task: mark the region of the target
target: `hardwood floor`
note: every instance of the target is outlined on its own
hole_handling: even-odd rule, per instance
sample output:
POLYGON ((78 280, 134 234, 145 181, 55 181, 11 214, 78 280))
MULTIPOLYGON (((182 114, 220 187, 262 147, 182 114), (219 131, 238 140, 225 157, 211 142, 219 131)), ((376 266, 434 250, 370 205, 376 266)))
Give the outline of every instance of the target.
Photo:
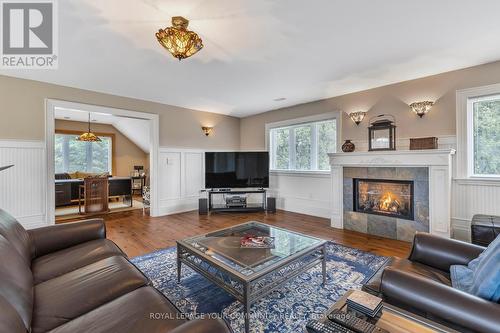
POLYGON ((254 220, 300 232, 336 242, 344 245, 386 256, 408 257, 411 244, 406 242, 383 238, 330 227, 330 221, 327 219, 278 210, 276 214, 256 213, 233 213, 213 214, 209 216, 201 216, 195 211, 160 217, 152 217, 142 214, 142 210, 112 213, 102 216, 105 220, 107 228, 107 237, 116 242, 129 257, 137 256, 167 247, 174 246, 177 240, 242 223, 247 221, 254 220))

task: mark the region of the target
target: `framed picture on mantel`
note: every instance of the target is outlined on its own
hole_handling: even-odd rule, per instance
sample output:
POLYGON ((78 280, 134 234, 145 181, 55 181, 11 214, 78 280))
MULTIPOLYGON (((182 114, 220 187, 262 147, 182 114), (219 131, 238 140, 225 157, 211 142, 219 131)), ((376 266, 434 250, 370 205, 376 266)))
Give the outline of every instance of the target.
POLYGON ((396 150, 396 129, 395 120, 394 116, 390 115, 386 115, 382 114, 377 116, 370 119, 370 126, 368 127, 369 143, 369 151, 377 151, 396 150))

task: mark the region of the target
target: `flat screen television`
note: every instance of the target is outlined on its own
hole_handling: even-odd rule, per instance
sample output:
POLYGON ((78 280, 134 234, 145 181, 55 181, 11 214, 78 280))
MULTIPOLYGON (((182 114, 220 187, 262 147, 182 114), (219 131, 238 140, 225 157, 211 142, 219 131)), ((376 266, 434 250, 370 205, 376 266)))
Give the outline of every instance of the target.
POLYGON ((269 156, 268 152, 205 152, 205 188, 209 189, 216 188, 269 188, 269 156))

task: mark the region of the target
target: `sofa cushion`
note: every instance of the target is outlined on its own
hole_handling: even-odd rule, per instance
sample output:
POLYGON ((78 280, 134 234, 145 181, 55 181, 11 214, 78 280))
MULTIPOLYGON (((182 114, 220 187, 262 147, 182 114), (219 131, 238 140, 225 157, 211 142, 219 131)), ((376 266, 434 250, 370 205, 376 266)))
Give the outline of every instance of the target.
MULTIPOLYGON (((33 300, 33 282, 32 273, 28 265, 18 252, 14 248, 10 242, 0 234, 0 296, 14 308, 18 315, 22 320, 25 328, 29 328, 32 320, 33 300)), ((4 311, 3 306, 0 311, 4 311)))
POLYGON ((124 255, 122 251, 111 241, 106 239, 99 239, 82 243, 78 245, 42 256, 33 260, 31 269, 33 273, 34 283, 37 284, 64 274, 93 263, 108 257, 124 255))
POLYGON ((4 236, 12 245, 17 252, 18 252, 28 265, 30 265, 32 256, 31 253, 32 249, 28 232, 24 228, 15 218, 0 208, 0 235, 4 236))
POLYGON ((118 298, 54 329, 50 333, 82 333, 87 332, 98 333, 119 332, 136 333, 143 332, 154 333, 159 332, 166 333, 185 322, 185 320, 179 316, 176 308, 162 295, 158 291, 151 287, 142 287, 118 298))
MULTIPOLYGON (((146 277, 122 256, 113 256, 94 263, 36 285, 34 289, 35 305, 33 313, 33 332, 44 332, 66 323, 75 318, 142 286, 146 285, 148 281, 146 277)), ((122 314, 118 312, 114 314, 127 319, 122 314)))
POLYGON ((451 286, 450 278, 448 274, 440 270, 419 263, 413 262, 407 259, 403 259, 392 257, 388 260, 387 265, 380 268, 370 279, 363 287, 363 291, 364 290, 373 294, 377 295, 381 295, 380 287, 383 271, 385 267, 390 267, 404 272, 411 273, 428 278, 429 279, 446 285, 451 286))
POLYGON ((23 321, 19 314, 16 310, 4 297, 0 296, 0 332, 19 333, 26 333, 27 330, 23 321))

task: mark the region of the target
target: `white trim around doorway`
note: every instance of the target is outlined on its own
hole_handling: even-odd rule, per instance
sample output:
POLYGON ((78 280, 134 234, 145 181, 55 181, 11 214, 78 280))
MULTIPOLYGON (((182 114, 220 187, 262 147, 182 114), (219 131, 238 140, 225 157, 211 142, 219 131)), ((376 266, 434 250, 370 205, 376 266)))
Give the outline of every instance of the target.
POLYGON ((151 197, 151 203, 150 216, 159 216, 159 193, 158 189, 159 183, 158 163, 159 145, 159 116, 155 114, 115 108, 53 99, 45 99, 45 137, 46 159, 46 180, 47 185, 46 208, 46 220, 49 225, 55 223, 55 191, 54 144, 55 122, 55 109, 58 108, 72 109, 81 111, 97 113, 105 113, 125 117, 150 120, 150 175, 151 197))

